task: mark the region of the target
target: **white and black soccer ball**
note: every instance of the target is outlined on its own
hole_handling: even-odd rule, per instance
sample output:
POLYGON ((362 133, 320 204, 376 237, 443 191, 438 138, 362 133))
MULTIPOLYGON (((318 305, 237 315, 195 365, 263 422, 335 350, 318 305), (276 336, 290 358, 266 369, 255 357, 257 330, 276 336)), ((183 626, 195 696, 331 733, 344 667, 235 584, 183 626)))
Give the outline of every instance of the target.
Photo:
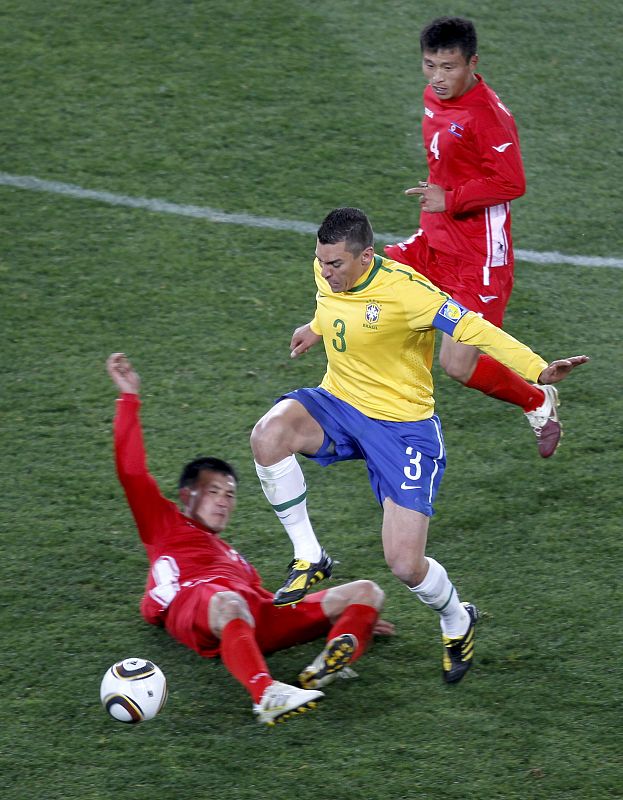
POLYGON ((111 717, 120 722, 134 724, 154 718, 165 704, 168 693, 166 678, 160 668, 151 661, 139 658, 128 658, 113 664, 106 672, 100 685, 100 698, 105 709, 111 717))

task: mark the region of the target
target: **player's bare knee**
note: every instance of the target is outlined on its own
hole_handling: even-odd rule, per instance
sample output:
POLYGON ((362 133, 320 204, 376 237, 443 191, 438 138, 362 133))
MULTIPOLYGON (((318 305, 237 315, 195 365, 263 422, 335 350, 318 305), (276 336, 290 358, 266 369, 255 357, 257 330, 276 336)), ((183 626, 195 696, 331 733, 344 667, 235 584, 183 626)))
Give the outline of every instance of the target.
POLYGON ((272 452, 277 450, 281 451, 287 430, 280 415, 273 413, 273 409, 263 416, 255 425, 252 431, 250 439, 251 447, 253 453, 256 460, 260 461, 268 459, 270 461, 272 452))
POLYGON ((442 368, 450 378, 464 384, 468 383, 475 369, 479 356, 479 352, 476 348, 455 343, 449 342, 444 338, 439 355, 439 363, 442 368))
POLYGON ((469 379, 473 370, 471 366, 467 369, 464 363, 460 360, 455 359, 451 356, 444 356, 440 354, 439 362, 441 367, 450 378, 458 382, 465 384, 469 379))
POLYGON ((378 584, 370 580, 363 579, 354 582, 353 589, 352 602, 364 605, 368 605, 378 610, 382 608, 385 597, 385 593, 378 584))
POLYGON ((214 634, 219 636, 226 625, 230 622, 236 619, 242 619, 252 625, 255 625, 246 600, 241 595, 233 591, 218 592, 211 598, 208 611, 209 621, 209 625, 214 634))
POLYGON ((262 445, 266 437, 268 425, 266 421, 266 414, 253 427, 250 438, 251 447, 255 456, 257 451, 262 445))
POLYGON ((394 557, 386 557, 386 561, 393 575, 403 583, 410 587, 418 585, 424 578, 427 571, 427 562, 423 560, 412 561, 404 558, 404 554, 394 557))

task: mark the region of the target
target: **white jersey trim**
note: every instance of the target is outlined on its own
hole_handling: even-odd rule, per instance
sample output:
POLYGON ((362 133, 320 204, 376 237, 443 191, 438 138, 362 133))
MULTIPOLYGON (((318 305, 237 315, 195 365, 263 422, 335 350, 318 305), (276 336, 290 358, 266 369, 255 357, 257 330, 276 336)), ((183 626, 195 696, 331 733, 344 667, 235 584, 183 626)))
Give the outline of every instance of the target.
POLYGON ((485 264, 485 268, 503 266, 507 263, 509 245, 505 227, 510 211, 510 203, 504 203, 489 207, 485 211, 487 247, 487 255, 485 264))
POLYGON ((433 417, 431 419, 434 425, 439 445, 439 451, 438 456, 433 458, 434 466, 430 479, 428 502, 432 504, 434 484, 435 478, 439 469, 439 461, 445 456, 445 449, 440 427, 438 420, 433 417))

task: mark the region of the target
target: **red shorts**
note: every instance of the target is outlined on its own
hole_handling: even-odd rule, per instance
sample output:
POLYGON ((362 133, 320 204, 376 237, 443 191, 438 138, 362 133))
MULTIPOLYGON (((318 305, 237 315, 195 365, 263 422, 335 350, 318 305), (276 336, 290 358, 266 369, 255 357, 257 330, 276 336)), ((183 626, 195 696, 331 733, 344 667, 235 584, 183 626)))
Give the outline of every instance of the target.
POLYGON ((165 627, 171 636, 204 657, 216 657, 219 653, 220 641, 212 632, 208 623, 209 602, 215 593, 226 591, 239 593, 246 601, 255 622, 256 639, 262 652, 267 653, 316 639, 329 632, 331 624, 323 610, 321 602, 327 590, 320 591, 308 595, 295 606, 277 607, 272 604, 273 595, 266 590, 257 591, 248 586, 224 582, 210 582, 182 588, 169 607, 166 614, 165 627))
POLYGON ((383 248, 387 257, 411 267, 423 275, 439 288, 467 308, 477 313, 496 326, 502 327, 504 315, 513 287, 513 261, 504 266, 486 267, 445 254, 430 247, 425 234, 418 232, 408 240, 383 248))

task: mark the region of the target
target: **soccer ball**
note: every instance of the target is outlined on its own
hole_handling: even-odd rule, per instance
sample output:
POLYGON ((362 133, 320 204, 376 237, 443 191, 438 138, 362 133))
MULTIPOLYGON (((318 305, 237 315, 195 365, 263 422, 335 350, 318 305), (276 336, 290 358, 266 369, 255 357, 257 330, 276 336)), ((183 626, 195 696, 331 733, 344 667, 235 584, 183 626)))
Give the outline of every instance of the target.
POLYGON ((108 714, 116 720, 125 723, 134 724, 154 718, 165 704, 168 693, 166 678, 161 670, 153 662, 138 658, 127 658, 112 665, 104 675, 100 688, 101 701, 108 714))

